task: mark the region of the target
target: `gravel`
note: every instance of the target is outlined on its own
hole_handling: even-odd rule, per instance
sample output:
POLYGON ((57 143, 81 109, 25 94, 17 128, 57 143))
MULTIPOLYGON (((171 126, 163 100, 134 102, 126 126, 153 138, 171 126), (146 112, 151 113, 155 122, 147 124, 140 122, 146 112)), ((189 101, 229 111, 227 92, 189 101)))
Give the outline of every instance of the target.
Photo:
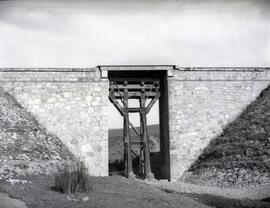
POLYGON ((214 186, 231 188, 232 187, 238 188, 245 187, 258 186, 270 183, 270 86, 259 95, 256 100, 247 107, 237 119, 224 128, 223 133, 219 136, 211 141, 209 145, 200 156, 196 162, 192 165, 184 177, 186 182, 214 186))
POLYGON ((56 171, 63 166, 64 163, 69 160, 73 160, 73 156, 57 137, 46 132, 46 129, 25 109, 9 94, 0 88, 0 163, 0 179, 10 180, 10 179, 14 180, 19 179, 23 176, 27 175, 48 174, 56 171))

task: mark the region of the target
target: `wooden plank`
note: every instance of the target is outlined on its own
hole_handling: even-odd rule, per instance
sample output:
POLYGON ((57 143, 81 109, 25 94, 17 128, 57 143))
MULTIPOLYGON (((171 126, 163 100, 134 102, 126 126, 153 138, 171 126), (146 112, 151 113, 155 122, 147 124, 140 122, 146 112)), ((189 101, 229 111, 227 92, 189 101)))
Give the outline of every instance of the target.
POLYGON ((141 81, 145 81, 146 83, 150 83, 150 84, 154 82, 152 81, 159 81, 160 79, 161 78, 149 77, 112 77, 108 79, 110 80, 108 81, 115 81, 119 82, 120 80, 120 82, 127 81, 133 83, 139 83, 141 81))
POLYGON ((139 112, 146 110, 143 108, 125 108, 125 112, 126 111, 130 113, 134 113, 139 112))
MULTIPOLYGON (((140 99, 141 97, 141 92, 128 92, 128 98, 131 99, 140 99)), ((123 97, 124 93, 122 92, 114 92, 115 98, 117 99, 121 99, 123 97)), ((155 97, 156 95, 156 93, 154 92, 150 92, 148 98, 150 99, 155 97)))
POLYGON ((112 89, 116 90, 115 89, 119 90, 118 89, 123 91, 126 87, 129 90, 139 90, 143 89, 147 90, 160 89, 160 86, 159 85, 155 85, 155 86, 149 84, 141 86, 142 85, 135 84, 131 85, 131 84, 126 86, 121 84, 117 84, 117 86, 114 84, 110 84, 109 88, 110 90, 112 89))

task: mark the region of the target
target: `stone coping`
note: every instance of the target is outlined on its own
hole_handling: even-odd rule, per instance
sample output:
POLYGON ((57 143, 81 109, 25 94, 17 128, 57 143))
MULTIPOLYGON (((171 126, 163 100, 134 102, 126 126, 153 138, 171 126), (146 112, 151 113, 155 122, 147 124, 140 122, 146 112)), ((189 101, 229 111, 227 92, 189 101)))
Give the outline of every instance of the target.
POLYGON ((244 68, 178 68, 174 70, 173 71, 173 75, 170 79, 177 81, 265 81, 269 82, 270 80, 270 68, 246 68, 242 67, 244 68))
POLYGON ((98 66, 100 70, 109 71, 127 71, 134 70, 138 71, 143 70, 171 70, 175 68, 175 65, 100 65, 102 66, 98 66))
POLYGON ((227 71, 234 72, 232 71, 239 72, 249 72, 253 71, 256 72, 269 71, 270 67, 182 67, 174 65, 101 65, 101 66, 86 68, 79 68, 75 67, 67 68, 56 68, 58 67, 52 68, 53 67, 46 68, 42 67, 42 68, 37 67, 31 68, 20 67, 12 68, 0 68, 0 72, 92 72, 98 70, 98 69, 103 70, 139 70, 137 71, 144 70, 168 70, 185 71, 187 72, 192 71, 190 72, 199 71, 211 71, 222 72, 227 71))
POLYGON ((192 72, 199 71, 208 71, 223 72, 227 72, 225 71, 232 72, 261 72, 270 70, 270 67, 178 67, 178 65, 175 69, 175 70, 180 71, 192 72))
POLYGON ((0 68, 0 72, 93 72, 97 70, 97 68, 0 68))

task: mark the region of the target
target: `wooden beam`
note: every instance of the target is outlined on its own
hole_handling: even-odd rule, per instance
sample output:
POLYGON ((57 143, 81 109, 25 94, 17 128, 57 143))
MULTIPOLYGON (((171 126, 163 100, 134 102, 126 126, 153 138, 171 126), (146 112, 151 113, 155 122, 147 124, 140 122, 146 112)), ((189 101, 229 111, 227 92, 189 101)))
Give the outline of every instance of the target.
POLYGON ((138 136, 140 137, 141 135, 140 134, 131 122, 129 120, 129 124, 137 135, 138 136))
POLYGON ((122 106, 120 105, 115 96, 113 92, 110 92, 109 95, 109 99, 114 105, 119 112, 123 117, 124 114, 124 110, 122 106))
MULTIPOLYGON (((140 99, 141 95, 141 92, 129 92, 128 94, 128 98, 131 99, 140 99)), ((120 92, 114 92, 115 96, 116 99, 120 99, 122 98, 124 93, 122 92, 118 93, 120 92)), ((148 98, 150 99, 155 97, 156 95, 156 93, 154 92, 150 92, 148 98)))
MULTIPOLYGON (((125 176, 129 178, 134 178, 132 163, 131 147, 130 138, 129 119, 129 115, 127 111, 125 111, 124 118, 124 155, 125 162, 124 160, 125 166, 125 176)), ((125 89, 124 94, 124 106, 128 107, 128 89, 125 89)), ((128 83, 126 82, 123 84, 127 85, 128 83)))
MULTIPOLYGON (((160 88, 159 85, 154 86, 154 87, 150 84, 142 86, 138 84, 130 84, 126 86, 121 84, 117 84, 117 86, 114 85, 116 84, 110 84, 109 88, 110 90, 114 89, 113 90, 117 89, 117 90, 119 89, 120 91, 124 91, 125 88, 128 88, 130 90, 138 90, 140 91, 142 89, 148 90, 153 89, 160 88)), ((114 81, 113 83, 115 83, 114 81)))
POLYGON ((147 77, 112 77, 108 79, 111 81, 115 81, 120 82, 118 81, 122 82, 127 81, 133 83, 140 83, 140 81, 145 81, 146 83, 150 83, 150 84, 154 82, 152 81, 159 81, 160 79, 161 78, 147 77))
MULTIPOLYGON (((140 113, 140 117, 142 129, 143 148, 144 158, 144 177, 148 179, 152 179, 153 177, 153 175, 151 171, 150 154, 148 137, 147 124, 146 115, 145 111, 141 111, 140 113)), ((142 93, 142 95, 140 101, 140 106, 141 108, 145 108, 146 103, 145 94, 146 93, 142 93)))
POLYGON ((121 114, 124 120, 123 136, 124 146, 124 162, 125 166, 124 175, 127 177, 134 177, 132 163, 132 158, 133 154, 140 159, 139 166, 139 171, 143 174, 144 178, 150 179, 154 177, 153 176, 151 169, 150 157, 149 140, 146 117, 150 110, 159 98, 160 96, 160 88, 158 79, 154 79, 152 80, 148 78, 126 78, 122 77, 121 79, 111 80, 110 85, 110 92, 109 96, 110 100, 121 114), (140 113, 140 129, 139 132, 129 120, 129 113, 140 113), (139 99, 140 105, 139 107, 128 107, 128 99, 139 99), (140 141, 135 142, 131 142, 130 126, 140 139, 140 141), (132 149, 131 144, 140 146, 140 153, 138 156, 132 149), (146 106, 147 99, 151 99, 150 103, 146 106), (123 103, 123 106, 120 105, 119 100, 123 103))
POLYGON ((156 92, 156 96, 152 99, 146 108, 146 114, 150 112, 151 109, 156 102, 159 98, 160 96, 160 92, 156 92))

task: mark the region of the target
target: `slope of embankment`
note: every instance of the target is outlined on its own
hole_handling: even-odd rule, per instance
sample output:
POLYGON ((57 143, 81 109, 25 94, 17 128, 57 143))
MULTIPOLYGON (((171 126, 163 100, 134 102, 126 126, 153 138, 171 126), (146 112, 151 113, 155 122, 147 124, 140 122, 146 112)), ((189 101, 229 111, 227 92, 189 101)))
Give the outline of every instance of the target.
POLYGON ((231 123, 226 127, 221 135, 211 141, 209 145, 200 156, 196 162, 191 166, 189 170, 192 174, 185 177, 187 181, 192 181, 225 187, 244 187, 263 184, 270 184, 270 86, 259 95, 256 100, 247 107, 236 120, 231 123))
POLYGON ((32 115, 28 112, 9 94, 0 88, 0 179, 20 178, 22 176, 36 174, 46 174, 51 173, 57 169, 62 163, 68 159, 72 159, 73 156, 57 137, 46 132, 45 128, 42 127, 32 115))

